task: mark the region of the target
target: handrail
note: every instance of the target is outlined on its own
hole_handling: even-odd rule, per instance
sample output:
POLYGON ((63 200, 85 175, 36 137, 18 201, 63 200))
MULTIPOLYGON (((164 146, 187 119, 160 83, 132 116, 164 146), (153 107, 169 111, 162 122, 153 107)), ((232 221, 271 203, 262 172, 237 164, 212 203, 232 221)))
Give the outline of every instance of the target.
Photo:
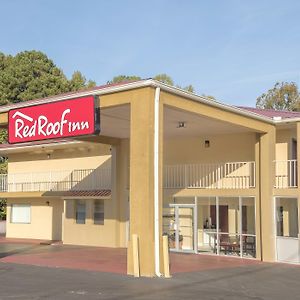
POLYGON ((16 192, 31 191, 56 191, 79 190, 86 190, 109 189, 111 188, 111 168, 100 168, 95 169, 84 169, 66 170, 42 172, 29 172, 0 174, 0 191, 16 192))
POLYGON ((275 168, 275 181, 274 188, 295 188, 298 186, 297 181, 298 176, 297 171, 297 161, 296 159, 293 159, 289 160, 274 160, 275 168))
POLYGON ((207 163, 188 164, 166 165, 164 169, 164 188, 203 188, 226 189, 236 189, 255 188, 255 162, 251 161, 247 162, 243 161, 241 162, 207 163))

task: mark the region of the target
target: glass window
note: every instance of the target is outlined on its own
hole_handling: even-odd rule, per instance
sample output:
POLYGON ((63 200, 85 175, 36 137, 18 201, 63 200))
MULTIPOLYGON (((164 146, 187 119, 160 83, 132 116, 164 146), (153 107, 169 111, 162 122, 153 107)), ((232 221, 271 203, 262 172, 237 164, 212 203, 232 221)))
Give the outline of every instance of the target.
POLYGON ((11 207, 11 223, 27 223, 27 224, 31 223, 31 206, 28 204, 12 204, 11 207))
POLYGON ((85 224, 86 214, 86 204, 84 200, 76 200, 76 224, 85 224))
POLYGON ((95 200, 94 205, 94 224, 101 225, 105 224, 104 223, 104 201, 102 200, 95 200))
POLYGON ((298 237, 298 203, 296 198, 277 198, 276 201, 276 218, 277 236, 288 237, 298 237))

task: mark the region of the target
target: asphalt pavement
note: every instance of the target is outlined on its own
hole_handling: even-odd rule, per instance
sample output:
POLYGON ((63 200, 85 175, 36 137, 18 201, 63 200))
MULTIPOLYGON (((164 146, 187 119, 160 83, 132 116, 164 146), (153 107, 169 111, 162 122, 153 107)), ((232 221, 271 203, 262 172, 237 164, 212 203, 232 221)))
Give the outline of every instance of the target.
POLYGON ((210 270, 177 274, 170 279, 150 278, 134 278, 130 276, 109 273, 59 268, 53 268, 7 263, 0 263, 0 280, 1 284, 0 299, 20 299, 24 300, 45 299, 125 299, 131 300, 138 299, 157 299, 188 300, 199 299, 204 300, 211 299, 215 300, 224 299, 232 300, 255 299, 289 300, 300 299, 300 266, 281 264, 246 265, 241 267, 210 270))

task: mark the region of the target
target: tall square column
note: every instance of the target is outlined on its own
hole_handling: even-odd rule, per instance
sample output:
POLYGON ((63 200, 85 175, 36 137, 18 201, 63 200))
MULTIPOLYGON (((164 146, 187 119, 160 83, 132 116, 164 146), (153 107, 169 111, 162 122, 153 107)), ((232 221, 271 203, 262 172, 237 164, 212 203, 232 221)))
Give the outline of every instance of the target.
MULTIPOLYGON (((142 98, 135 98, 131 99, 130 148, 130 240, 133 234, 138 235, 139 248, 140 276, 155 276, 155 256, 154 241, 155 237, 154 228, 154 159, 154 105, 155 89, 147 89, 142 98)), ((133 274, 133 261, 132 240, 129 241, 127 260, 127 270, 128 274, 133 274)), ((159 207, 161 212, 162 200, 160 196, 159 207)), ((162 174, 162 163, 159 164, 160 172, 162 174)), ((160 179, 160 189, 162 188, 161 177, 160 179)), ((162 130, 159 133, 161 141, 162 130)), ((161 161, 161 151, 159 151, 159 156, 161 161)), ((161 226, 161 217, 160 219, 160 228, 161 226)))
POLYGON ((260 199, 261 221, 261 257, 263 261, 271 262, 275 261, 275 240, 274 209, 274 205, 273 192, 275 177, 275 167, 274 163, 275 157, 276 131, 275 127, 270 127, 269 131, 265 133, 260 135, 260 175, 259 179, 260 187, 260 199))

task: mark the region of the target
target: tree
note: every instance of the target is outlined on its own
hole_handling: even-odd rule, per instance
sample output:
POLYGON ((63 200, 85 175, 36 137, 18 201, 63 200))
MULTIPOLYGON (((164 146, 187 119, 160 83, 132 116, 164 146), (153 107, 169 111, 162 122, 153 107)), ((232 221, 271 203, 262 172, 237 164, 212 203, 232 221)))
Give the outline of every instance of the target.
MULTIPOLYGON (((112 84, 116 83, 129 82, 134 81, 141 80, 141 78, 140 76, 130 75, 119 75, 112 78, 114 79, 107 81, 107 84, 112 84)), ((153 79, 169 85, 174 86, 174 82, 172 78, 168 75, 164 73, 160 74, 157 74, 157 75, 153 77, 153 79)), ((189 92, 194 93, 195 91, 194 87, 191 85, 189 85, 183 88, 181 86, 177 85, 177 87, 185 90, 189 92)))
POLYGON ((264 93, 259 97, 257 99, 256 103, 256 107, 260 108, 271 109, 281 110, 300 111, 300 97, 298 87, 295 82, 280 82, 282 83, 277 82, 273 88, 264 93))
POLYGON ((168 75, 164 73, 163 74, 159 74, 153 77, 153 79, 172 86, 174 85, 174 82, 172 78, 168 75))
POLYGON ((88 82, 86 79, 82 74, 80 71, 75 71, 72 76, 72 77, 69 82, 70 91, 77 91, 86 88, 94 87, 96 84, 95 82, 90 80, 88 82))
POLYGON ((113 84, 125 82, 128 82, 141 80, 141 77, 133 75, 120 75, 113 77, 113 79, 109 81, 107 81, 107 84, 113 84))
POLYGON ((86 88, 96 84, 91 81, 86 82, 86 80, 82 74, 78 71, 74 73, 71 80, 67 79, 62 70, 57 67, 52 60, 47 57, 47 55, 39 51, 31 51, 19 52, 16 56, 6 55, 0 52, 0 105, 25 101, 38 98, 42 98, 62 93, 86 88))

